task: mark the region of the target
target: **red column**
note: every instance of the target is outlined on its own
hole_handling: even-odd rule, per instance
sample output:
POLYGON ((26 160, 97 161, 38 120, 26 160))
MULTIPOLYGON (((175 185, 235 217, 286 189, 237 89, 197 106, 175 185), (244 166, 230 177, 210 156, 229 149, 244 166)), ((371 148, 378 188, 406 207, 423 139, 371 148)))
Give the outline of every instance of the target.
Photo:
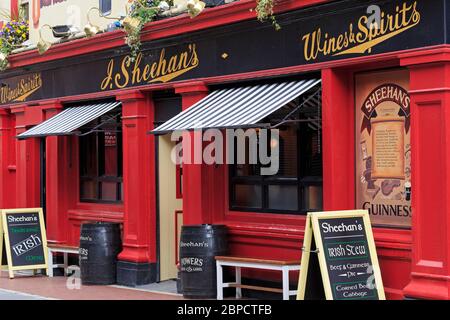
POLYGON ((441 51, 426 51, 402 56, 402 64, 410 68, 411 123, 412 171, 413 243, 413 255, 411 280, 404 290, 405 297, 424 299, 450 299, 450 198, 449 194, 450 182, 450 145, 447 141, 450 137, 450 50, 438 49, 441 51))
POLYGON ((156 192, 155 185, 154 136, 147 133, 153 128, 154 110, 152 101, 138 90, 125 92, 116 98, 122 102, 123 156, 124 212, 124 222, 123 251, 119 254, 118 275, 118 283, 126 285, 139 285, 156 281, 156 205, 155 196, 156 192))
POLYGON ((323 155, 323 181, 324 209, 329 211, 338 210, 346 210, 353 209, 355 205, 354 194, 354 178, 348 178, 354 176, 354 125, 353 78, 345 71, 339 71, 331 69, 326 69, 322 71, 322 91, 323 155))
MULTIPOLYGON (((66 173, 68 161, 63 144, 65 137, 50 136, 46 138, 46 218, 47 238, 58 243, 63 243, 67 242, 68 233, 67 230, 67 217, 68 177, 66 173)), ((44 113, 45 121, 59 113, 63 107, 59 100, 40 105, 44 113)))
POLYGON ((10 7, 11 19, 16 19, 18 17, 19 11, 19 0, 10 0, 10 7))
MULTIPOLYGON (((40 206, 40 143, 39 139, 30 139, 22 140, 16 139, 16 207, 23 208, 40 206)), ((39 124, 42 120, 42 113, 39 107, 19 106, 11 107, 11 112, 16 116, 16 136, 24 132, 33 125, 39 124)))
POLYGON ((6 109, 0 109, 0 185, 2 186, 0 190, 0 208, 10 208, 14 207, 15 203, 14 173, 15 173, 13 165, 16 161, 11 161, 15 151, 11 149, 15 146, 11 142, 13 138, 14 131, 13 126, 12 115, 6 109))
MULTIPOLYGON (((186 225, 211 223, 212 221, 210 197, 208 196, 212 191, 210 187, 211 173, 211 168, 204 164, 191 164, 183 163, 183 223, 186 225)), ((188 108, 208 95, 208 89, 203 82, 194 82, 192 83, 176 86, 176 93, 182 95, 182 106, 183 110, 188 108)), ((186 138, 183 139, 183 150, 194 150, 193 146, 195 137, 195 133, 191 132, 184 135, 186 138), (187 145, 191 143, 191 148, 187 145)), ((185 151, 182 156, 194 159, 193 155, 188 155, 185 151)))

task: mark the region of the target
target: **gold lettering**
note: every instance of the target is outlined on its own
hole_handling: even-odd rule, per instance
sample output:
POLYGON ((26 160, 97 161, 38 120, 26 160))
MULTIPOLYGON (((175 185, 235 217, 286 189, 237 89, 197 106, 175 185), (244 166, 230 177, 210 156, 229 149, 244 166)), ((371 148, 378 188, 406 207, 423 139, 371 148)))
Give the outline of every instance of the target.
POLYGON ((338 35, 334 36, 322 31, 320 27, 313 31, 302 36, 304 55, 304 60, 309 61, 316 60, 320 53, 324 56, 332 55, 334 56, 348 54, 354 54, 371 53, 375 46, 396 36, 419 24, 421 20, 421 15, 417 8, 417 1, 415 1, 409 6, 406 1, 400 6, 396 6, 395 11, 391 13, 381 12, 381 21, 369 25, 369 17, 365 15, 358 18, 357 23, 357 27, 350 23, 347 31, 338 35))
POLYGON ((112 88, 113 72, 114 65, 114 61, 115 60, 111 59, 108 65, 107 71, 107 75, 103 80, 101 84, 101 90, 105 90, 109 88, 110 89, 112 88))
POLYGON ((115 86, 118 88, 123 88, 127 86, 129 82, 129 74, 128 69, 130 66, 131 61, 130 56, 126 56, 122 61, 121 68, 121 74, 117 73, 114 78, 115 82, 115 86))
POLYGON ((177 54, 172 55, 166 58, 166 50, 162 49, 159 55, 158 61, 142 65, 143 58, 143 54, 139 53, 133 65, 131 65, 131 60, 129 56, 125 57, 120 64, 120 70, 114 74, 114 60, 111 60, 108 65, 106 75, 101 84, 101 89, 104 90, 116 88, 123 88, 130 85, 130 80, 132 85, 145 83, 164 82, 169 81, 198 66, 199 62, 195 44, 189 44, 186 50, 177 54))
POLYGON ((132 84, 138 83, 142 82, 140 66, 140 63, 142 59, 142 53, 138 53, 138 54, 134 63, 134 67, 132 73, 132 84))

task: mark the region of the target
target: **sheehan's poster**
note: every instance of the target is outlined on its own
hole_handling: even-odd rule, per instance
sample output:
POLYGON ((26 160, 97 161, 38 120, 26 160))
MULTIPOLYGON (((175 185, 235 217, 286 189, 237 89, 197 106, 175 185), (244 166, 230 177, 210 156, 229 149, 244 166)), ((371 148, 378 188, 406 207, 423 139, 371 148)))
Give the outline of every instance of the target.
POLYGON ((357 74, 355 83, 356 105, 356 204, 358 209, 368 209, 373 225, 397 227, 411 227, 411 168, 410 119, 409 74, 407 70, 388 71, 357 74))

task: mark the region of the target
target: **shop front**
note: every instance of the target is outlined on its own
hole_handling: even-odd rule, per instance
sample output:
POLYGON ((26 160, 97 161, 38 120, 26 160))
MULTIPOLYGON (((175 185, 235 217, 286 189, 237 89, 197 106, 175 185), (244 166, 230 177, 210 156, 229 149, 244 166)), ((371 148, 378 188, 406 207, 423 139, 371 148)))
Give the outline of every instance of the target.
MULTIPOLYGON (((12 68, 1 75, 0 207, 44 207, 49 240, 63 244, 78 245, 81 223, 88 221, 109 221, 123 224, 123 251, 119 254, 118 279, 119 284, 137 285, 176 277, 179 231, 181 224, 224 224, 228 227, 230 254, 269 259, 300 259, 306 213, 310 211, 368 209, 370 214, 387 298, 450 299, 448 239, 449 233, 447 191, 447 115, 449 56, 446 17, 449 1, 384 0, 380 1, 340 1, 329 3, 306 1, 308 5, 281 3, 277 19, 282 29, 276 32, 271 25, 258 23, 249 15, 250 1, 242 1, 206 11, 194 21, 183 16, 159 21, 143 35, 142 52, 135 61, 131 61, 117 31, 56 46, 49 51, 48 58, 27 51, 11 57, 12 68), (221 149, 228 155, 237 130, 249 134, 243 139, 247 156, 240 162, 237 151, 219 161, 203 161, 203 152, 216 137, 204 137, 207 131, 226 135, 221 149), (272 134, 264 138, 280 155, 275 171, 269 163, 253 162, 250 144, 254 132, 258 155, 265 150, 262 134, 266 128, 272 134), (179 145, 183 148, 183 164, 172 163, 171 154, 179 145), (195 152, 197 143, 203 146, 199 155, 195 152), (178 22, 179 28, 168 28, 178 22)), ((278 282, 276 275, 261 273, 243 274, 250 281, 278 282)))

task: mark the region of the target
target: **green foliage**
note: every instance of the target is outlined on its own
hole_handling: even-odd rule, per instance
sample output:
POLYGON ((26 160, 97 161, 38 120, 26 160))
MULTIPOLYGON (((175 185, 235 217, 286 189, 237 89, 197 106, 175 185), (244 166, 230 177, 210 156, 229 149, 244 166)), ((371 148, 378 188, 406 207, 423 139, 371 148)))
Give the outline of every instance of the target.
POLYGON ((140 50, 141 44, 140 34, 145 24, 152 21, 156 18, 159 11, 158 5, 160 4, 160 0, 134 0, 127 18, 124 22, 124 29, 127 34, 126 43, 130 48, 131 52, 130 56, 132 61, 136 61, 135 60, 140 50))
POLYGON ((257 0, 256 13, 257 11, 257 19, 262 22, 264 22, 270 20, 272 24, 277 31, 281 29, 281 27, 277 22, 273 11, 274 5, 276 0, 257 0))

